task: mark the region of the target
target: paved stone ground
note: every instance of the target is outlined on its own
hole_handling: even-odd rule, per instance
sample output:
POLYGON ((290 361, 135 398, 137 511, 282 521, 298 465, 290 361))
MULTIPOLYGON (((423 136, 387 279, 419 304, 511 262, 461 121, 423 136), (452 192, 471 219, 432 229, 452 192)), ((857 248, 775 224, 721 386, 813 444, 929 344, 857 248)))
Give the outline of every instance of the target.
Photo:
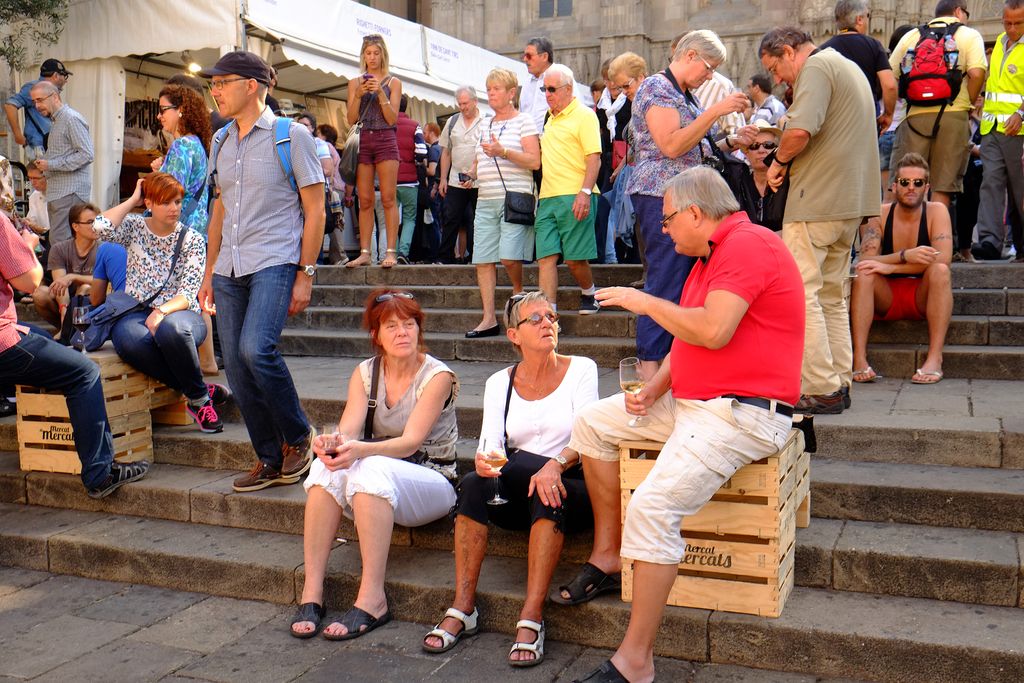
MULTIPOLYGON (((424 654, 418 645, 427 628, 420 624, 395 621, 366 636, 343 644, 317 638, 299 641, 286 634, 293 607, 66 576, 0 566, 0 683, 87 682, 124 683, 205 681, 259 683, 339 681, 362 682, 464 681, 569 682, 598 666, 611 652, 549 641, 545 661, 535 668, 514 670, 503 661, 510 645, 508 635, 484 632, 443 655, 424 654)), ((658 680, 685 683, 816 683, 816 677, 753 670, 730 666, 694 665, 680 660, 658 659, 658 680)))

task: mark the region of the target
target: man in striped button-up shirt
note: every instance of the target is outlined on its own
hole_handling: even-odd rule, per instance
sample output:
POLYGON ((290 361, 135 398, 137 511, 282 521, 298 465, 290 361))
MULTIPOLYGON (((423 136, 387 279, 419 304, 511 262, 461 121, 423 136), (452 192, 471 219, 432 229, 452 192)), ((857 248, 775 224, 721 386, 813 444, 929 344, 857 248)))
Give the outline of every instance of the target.
POLYGON ((60 92, 54 84, 48 81, 39 81, 30 92, 33 102, 37 110, 52 121, 46 154, 34 164, 47 175, 48 212, 50 228, 50 244, 54 245, 71 238, 71 231, 67 215, 74 204, 88 202, 91 194, 91 166, 94 159, 94 150, 88 126, 82 115, 62 102, 60 92))

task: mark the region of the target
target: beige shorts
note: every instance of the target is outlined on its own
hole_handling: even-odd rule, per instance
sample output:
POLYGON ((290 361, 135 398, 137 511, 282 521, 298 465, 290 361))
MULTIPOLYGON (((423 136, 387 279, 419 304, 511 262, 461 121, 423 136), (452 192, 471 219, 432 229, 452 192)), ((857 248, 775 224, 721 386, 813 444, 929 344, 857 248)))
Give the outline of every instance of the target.
POLYGON ((942 114, 939 130, 935 138, 930 138, 935 121, 935 114, 912 115, 903 121, 897 129, 890 162, 890 172, 894 180, 899 160, 905 153, 914 152, 920 154, 928 161, 930 168, 930 185, 933 190, 948 193, 960 192, 970 149, 968 112, 946 112, 942 114))
POLYGON ((576 417, 569 446, 584 456, 607 461, 619 460, 618 447, 622 441, 639 440, 661 441, 665 444, 651 472, 633 494, 627 509, 622 535, 621 556, 657 564, 678 564, 685 555, 685 544, 680 532, 683 517, 695 514, 740 467, 775 453, 784 445, 792 424, 791 418, 726 398, 703 401, 675 399, 667 392, 648 411, 646 424, 631 428, 621 393, 587 405, 576 417))

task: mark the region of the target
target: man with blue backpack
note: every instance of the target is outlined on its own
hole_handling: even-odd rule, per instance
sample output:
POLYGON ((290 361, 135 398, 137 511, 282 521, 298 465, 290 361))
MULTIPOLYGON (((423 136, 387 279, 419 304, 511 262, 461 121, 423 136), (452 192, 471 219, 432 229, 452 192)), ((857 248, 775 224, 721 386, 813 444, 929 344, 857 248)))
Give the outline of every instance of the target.
POLYGON ((971 15, 964 0, 937 0, 936 17, 924 25, 907 33, 892 52, 889 62, 899 81, 899 96, 907 102, 907 116, 897 129, 891 159, 899 159, 909 152, 918 153, 926 159, 931 169, 932 199, 950 207, 950 195, 962 191, 962 181, 968 154, 969 112, 984 83, 987 68, 984 41, 980 33, 965 25, 971 15))
POLYGON ((240 51, 228 53, 200 75, 210 79, 210 88, 221 115, 235 120, 217 132, 211 144, 211 185, 219 195, 214 201, 208 232, 208 256, 204 281, 199 293, 200 304, 212 314, 216 309, 226 372, 259 462, 250 472, 232 482, 235 491, 243 492, 296 483, 311 465, 313 431, 301 407, 291 376, 277 347, 287 317, 308 307, 323 237, 325 217, 323 172, 312 136, 303 125, 274 116, 265 103, 271 68, 256 54, 240 51))

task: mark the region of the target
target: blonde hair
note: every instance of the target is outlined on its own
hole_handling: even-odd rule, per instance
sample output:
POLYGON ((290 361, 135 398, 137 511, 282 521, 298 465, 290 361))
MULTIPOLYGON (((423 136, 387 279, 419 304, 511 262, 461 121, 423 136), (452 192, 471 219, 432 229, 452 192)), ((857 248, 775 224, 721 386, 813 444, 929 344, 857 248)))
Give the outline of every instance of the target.
POLYGON ((385 74, 389 73, 389 55, 388 50, 382 36, 378 34, 369 34, 364 36, 359 58, 361 71, 365 73, 367 69, 365 57, 365 52, 368 47, 372 45, 379 47, 382 58, 382 70, 385 74))
POLYGON ((626 52, 619 55, 612 60, 608 68, 608 76, 613 79, 618 76, 624 75, 630 78, 639 79, 647 75, 647 65, 644 59, 635 53, 631 52, 626 52))
POLYGON ((498 67, 491 70, 485 79, 485 83, 488 87, 492 84, 503 86, 510 91, 515 91, 518 86, 518 81, 515 73, 510 70, 498 67))

